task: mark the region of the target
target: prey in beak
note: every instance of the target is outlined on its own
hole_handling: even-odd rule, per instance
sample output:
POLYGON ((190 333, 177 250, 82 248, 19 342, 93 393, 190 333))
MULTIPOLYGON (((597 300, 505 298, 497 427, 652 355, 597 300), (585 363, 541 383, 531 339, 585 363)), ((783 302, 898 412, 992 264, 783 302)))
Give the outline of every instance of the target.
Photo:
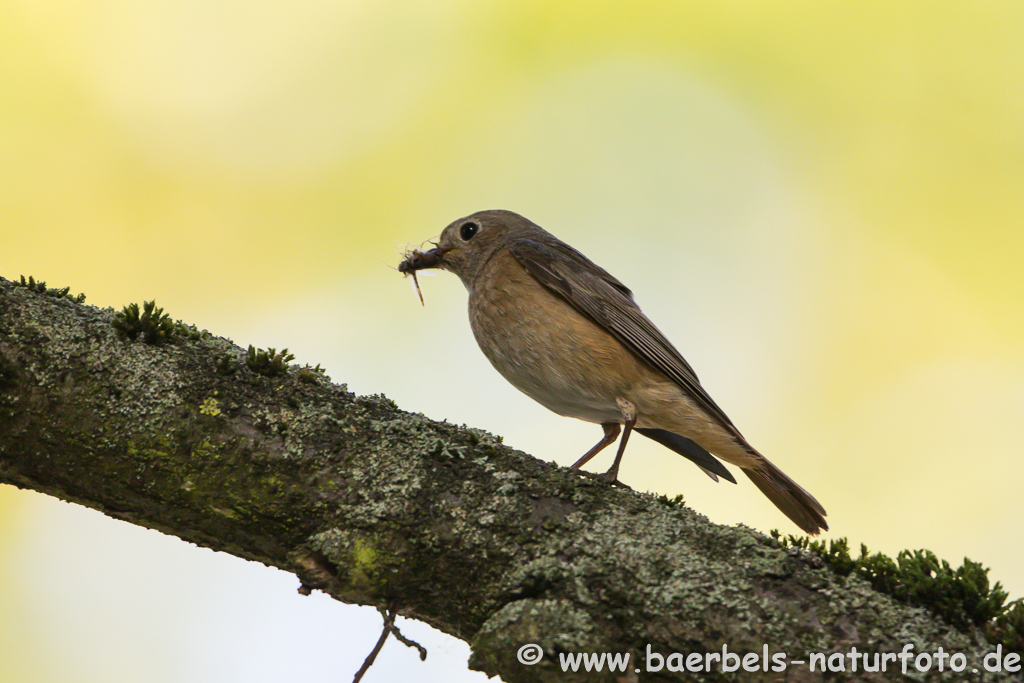
POLYGON ((421 304, 425 306, 423 295, 416 275, 416 271, 426 269, 430 269, 439 267, 442 258, 446 250, 442 251, 438 246, 425 252, 417 249, 407 252, 405 259, 398 266, 398 271, 406 275, 411 275, 413 279, 414 288, 419 297, 421 304))

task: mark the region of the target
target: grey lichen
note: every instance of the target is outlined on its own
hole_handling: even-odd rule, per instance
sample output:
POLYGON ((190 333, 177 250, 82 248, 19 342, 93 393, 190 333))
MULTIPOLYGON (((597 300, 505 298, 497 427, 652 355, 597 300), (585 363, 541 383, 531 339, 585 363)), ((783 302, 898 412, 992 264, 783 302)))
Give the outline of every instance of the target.
POLYGON ((604 643, 591 636, 599 631, 590 612, 581 609, 570 601, 562 599, 536 599, 528 598, 508 603, 495 612, 481 627, 471 644, 473 648, 470 667, 486 671, 526 668, 517 657, 526 643, 539 647, 544 656, 528 669, 531 680, 560 681, 569 679, 559 666, 558 653, 571 653, 600 651, 604 643))

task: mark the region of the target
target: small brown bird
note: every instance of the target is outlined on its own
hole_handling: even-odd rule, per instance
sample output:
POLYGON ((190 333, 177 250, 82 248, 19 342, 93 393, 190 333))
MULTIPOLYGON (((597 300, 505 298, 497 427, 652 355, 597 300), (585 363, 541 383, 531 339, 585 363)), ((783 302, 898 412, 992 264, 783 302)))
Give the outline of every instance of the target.
POLYGON ((717 481, 718 475, 736 483, 726 468, 711 453, 741 469, 792 522, 811 535, 829 529, 820 503, 751 446, 703 388, 690 365, 635 304, 631 290, 579 252, 520 215, 504 210, 481 211, 449 224, 433 250, 412 252, 398 267, 405 274, 436 267, 456 273, 468 290, 470 324, 479 346, 495 368, 518 389, 556 413, 602 425, 604 437, 571 467, 578 469, 616 439, 623 423, 624 429, 614 463, 602 477, 614 483, 628 438, 633 429, 686 457, 717 481))

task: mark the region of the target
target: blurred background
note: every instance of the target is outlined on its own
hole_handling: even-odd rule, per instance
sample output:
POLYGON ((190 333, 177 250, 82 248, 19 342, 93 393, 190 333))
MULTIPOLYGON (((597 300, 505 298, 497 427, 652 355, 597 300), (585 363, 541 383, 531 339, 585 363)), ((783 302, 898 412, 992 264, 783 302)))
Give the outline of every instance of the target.
MULTIPOLYGON (((479 353, 468 327, 465 290, 452 274, 421 278, 425 308, 395 268, 404 250, 436 236, 451 220, 483 208, 515 209, 572 244, 633 288, 638 302, 694 366, 704 385, 753 444, 824 503, 834 535, 892 554, 904 548, 928 548, 958 567, 965 555, 986 565, 1016 598, 1024 594, 1024 314, 1024 5, 1018 2, 642 2, 265 2, 1 0, 0 16, 0 276, 27 275, 86 293, 90 304, 115 307, 154 298, 171 316, 247 345, 285 347, 358 393, 385 393, 404 409, 489 430, 539 458, 570 464, 600 437, 600 428, 554 415, 510 387, 479 353)), ((0 486, 0 681, 155 682, 349 680, 380 633, 377 612, 295 594, 296 578, 35 494, 0 486)), ((748 482, 715 484, 685 460, 644 439, 633 439, 620 475, 632 488, 676 496, 717 522, 797 532, 748 482)), ((392 639, 365 680, 483 681, 465 667, 466 645, 408 621, 404 631, 431 649, 426 664, 392 639)), ((591 465, 601 472, 613 457, 610 449, 591 465)))

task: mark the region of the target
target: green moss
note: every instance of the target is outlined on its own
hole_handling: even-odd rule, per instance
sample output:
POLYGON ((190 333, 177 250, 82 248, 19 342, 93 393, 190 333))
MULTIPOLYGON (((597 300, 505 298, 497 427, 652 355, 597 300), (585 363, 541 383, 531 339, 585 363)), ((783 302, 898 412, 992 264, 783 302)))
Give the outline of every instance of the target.
POLYGON ((321 368, 319 363, 314 367, 312 367, 307 364, 297 372, 299 380, 310 384, 315 383, 318 377, 326 377, 325 370, 321 368))
POLYGON ((197 341, 211 337, 208 331, 199 329, 194 325, 186 324, 179 320, 174 322, 161 308, 156 307, 155 301, 143 302, 142 310, 134 303, 125 306, 122 311, 116 313, 111 324, 121 337, 134 341, 140 337, 145 343, 160 346, 176 337, 187 340, 197 341))
POLYGON ((148 344, 159 346, 168 341, 175 332, 175 325, 168 315, 164 313, 163 309, 156 307, 155 301, 144 302, 141 313, 137 303, 131 303, 120 312, 116 313, 111 324, 122 338, 126 338, 133 341, 141 337, 142 341, 148 344))
MULTIPOLYGON (((813 540, 806 536, 799 537, 792 535, 784 537, 776 530, 772 530, 772 537, 779 547, 796 547, 814 554, 820 557, 835 571, 842 576, 847 576, 857 568, 857 561, 851 557, 848 542, 846 538, 833 539, 828 541, 822 540, 813 540)), ((862 545, 862 558, 867 548, 862 545)))
POLYGON ((13 282, 14 285, 23 287, 31 291, 48 296, 59 298, 65 298, 75 303, 83 303, 86 298, 84 294, 73 295, 69 295, 70 287, 58 288, 47 288, 44 281, 37 281, 31 276, 27 279, 22 275, 19 282, 13 282))
POLYGON ((356 539, 352 552, 352 566, 353 580, 357 577, 365 580, 370 578, 376 573, 378 556, 376 550, 373 546, 363 539, 356 539))
POLYGON ((174 334, 192 341, 198 341, 210 337, 210 333, 206 330, 200 330, 194 325, 190 324, 186 324, 179 320, 174 322, 174 334))
POLYGON ((155 457, 166 457, 167 453, 161 451, 147 444, 140 444, 134 441, 129 441, 126 448, 127 454, 132 460, 149 460, 155 457))
POLYGON ((1024 599, 1018 599, 1007 606, 1002 613, 986 626, 985 632, 988 639, 993 644, 1002 643, 1007 649, 1017 652, 1024 651, 1024 599))
POLYGON ((272 347, 266 350, 258 349, 249 345, 246 357, 246 365, 255 373, 270 377, 282 375, 287 371, 288 363, 294 359, 294 355, 289 353, 286 348, 278 352, 272 347))
POLYGON ((877 590, 909 604, 926 608, 962 631, 966 631, 973 627, 981 627, 992 644, 1001 643, 1010 649, 1018 650, 1024 647, 1024 598, 1005 604, 1008 595, 999 582, 990 587, 987 568, 967 558, 960 567, 955 569, 928 550, 901 551, 895 560, 881 553, 870 554, 866 546, 862 543, 859 557, 852 557, 846 538, 840 538, 827 542, 791 535, 784 537, 776 530, 772 530, 771 542, 779 547, 796 547, 821 557, 838 575, 847 576, 854 572, 866 580, 877 590))
POLYGON ((207 439, 204 439, 192 447, 192 455, 201 459, 209 459, 216 458, 218 454, 215 446, 207 439))
POLYGON ((684 496, 680 494, 670 498, 666 495, 662 494, 657 496, 656 501, 670 508, 676 508, 685 507, 684 496))
POLYGON ((233 375, 237 369, 237 364, 234 355, 230 353, 224 353, 215 359, 215 371, 219 374, 225 376, 233 375))

